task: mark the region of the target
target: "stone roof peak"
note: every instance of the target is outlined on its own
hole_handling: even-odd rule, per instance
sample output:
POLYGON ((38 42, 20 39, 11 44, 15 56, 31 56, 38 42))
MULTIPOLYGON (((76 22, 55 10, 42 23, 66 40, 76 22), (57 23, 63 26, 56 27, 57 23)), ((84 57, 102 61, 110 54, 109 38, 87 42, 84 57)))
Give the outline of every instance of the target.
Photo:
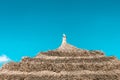
POLYGON ((57 50, 58 51, 67 52, 71 52, 76 51, 74 52, 81 50, 76 47, 68 43, 67 42, 67 38, 65 34, 63 34, 62 42, 60 46, 57 50))

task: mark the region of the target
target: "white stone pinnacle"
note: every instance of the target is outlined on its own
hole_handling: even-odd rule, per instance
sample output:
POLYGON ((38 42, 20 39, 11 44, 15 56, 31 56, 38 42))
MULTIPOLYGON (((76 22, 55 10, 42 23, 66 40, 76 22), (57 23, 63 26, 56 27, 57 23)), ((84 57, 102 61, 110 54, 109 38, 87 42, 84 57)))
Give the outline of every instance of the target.
POLYGON ((66 44, 67 43, 66 39, 66 35, 64 33, 63 36, 62 45, 66 44))

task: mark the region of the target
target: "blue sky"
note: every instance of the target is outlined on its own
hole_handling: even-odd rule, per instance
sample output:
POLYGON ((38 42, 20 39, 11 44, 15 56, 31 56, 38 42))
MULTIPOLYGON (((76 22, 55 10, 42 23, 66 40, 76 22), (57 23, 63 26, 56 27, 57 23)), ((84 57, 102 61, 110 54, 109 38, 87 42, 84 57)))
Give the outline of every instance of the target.
POLYGON ((61 43, 62 34, 64 33, 66 34, 68 38, 68 42, 80 48, 91 50, 102 50, 107 56, 111 56, 112 55, 117 56, 120 60, 120 4, 119 6, 120 2, 119 0, 1 0, 0 3, 0 55, 5 57, 8 62, 8 58, 15 61, 20 61, 21 57, 24 56, 30 56, 32 57, 38 54, 38 52, 43 51, 51 50, 52 49, 56 49, 61 43))

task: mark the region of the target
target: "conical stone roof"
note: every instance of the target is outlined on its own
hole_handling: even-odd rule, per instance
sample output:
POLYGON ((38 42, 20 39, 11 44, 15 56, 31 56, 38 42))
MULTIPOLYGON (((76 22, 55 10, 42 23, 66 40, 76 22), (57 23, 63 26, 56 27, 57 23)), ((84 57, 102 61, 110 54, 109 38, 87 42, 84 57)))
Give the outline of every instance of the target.
POLYGON ((0 71, 0 80, 120 80, 120 61, 116 59, 116 57, 111 56, 109 57, 105 56, 103 52, 96 50, 88 50, 80 49, 74 46, 67 43, 65 34, 64 36, 63 34, 63 39, 62 43, 60 47, 54 50, 49 51, 45 52, 41 52, 36 56, 32 58, 28 57, 24 57, 21 61, 17 63, 15 62, 11 62, 4 65, 3 66, 0 71))

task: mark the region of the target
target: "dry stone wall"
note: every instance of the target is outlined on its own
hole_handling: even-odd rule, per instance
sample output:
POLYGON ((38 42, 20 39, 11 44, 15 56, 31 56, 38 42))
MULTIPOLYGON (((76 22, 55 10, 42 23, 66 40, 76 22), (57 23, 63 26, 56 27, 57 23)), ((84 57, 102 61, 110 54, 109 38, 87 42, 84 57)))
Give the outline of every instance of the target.
POLYGON ((66 53, 59 51, 61 52, 53 51, 49 51, 47 52, 43 52, 37 55, 36 57, 32 58, 28 57, 24 57, 19 63, 13 62, 8 63, 4 65, 0 71, 0 80, 120 80, 119 75, 120 77, 120 61, 116 59, 118 58, 112 56, 110 57, 106 57, 103 52, 97 51, 86 51, 75 53, 66 53), (47 71, 45 74, 44 71, 47 71))

